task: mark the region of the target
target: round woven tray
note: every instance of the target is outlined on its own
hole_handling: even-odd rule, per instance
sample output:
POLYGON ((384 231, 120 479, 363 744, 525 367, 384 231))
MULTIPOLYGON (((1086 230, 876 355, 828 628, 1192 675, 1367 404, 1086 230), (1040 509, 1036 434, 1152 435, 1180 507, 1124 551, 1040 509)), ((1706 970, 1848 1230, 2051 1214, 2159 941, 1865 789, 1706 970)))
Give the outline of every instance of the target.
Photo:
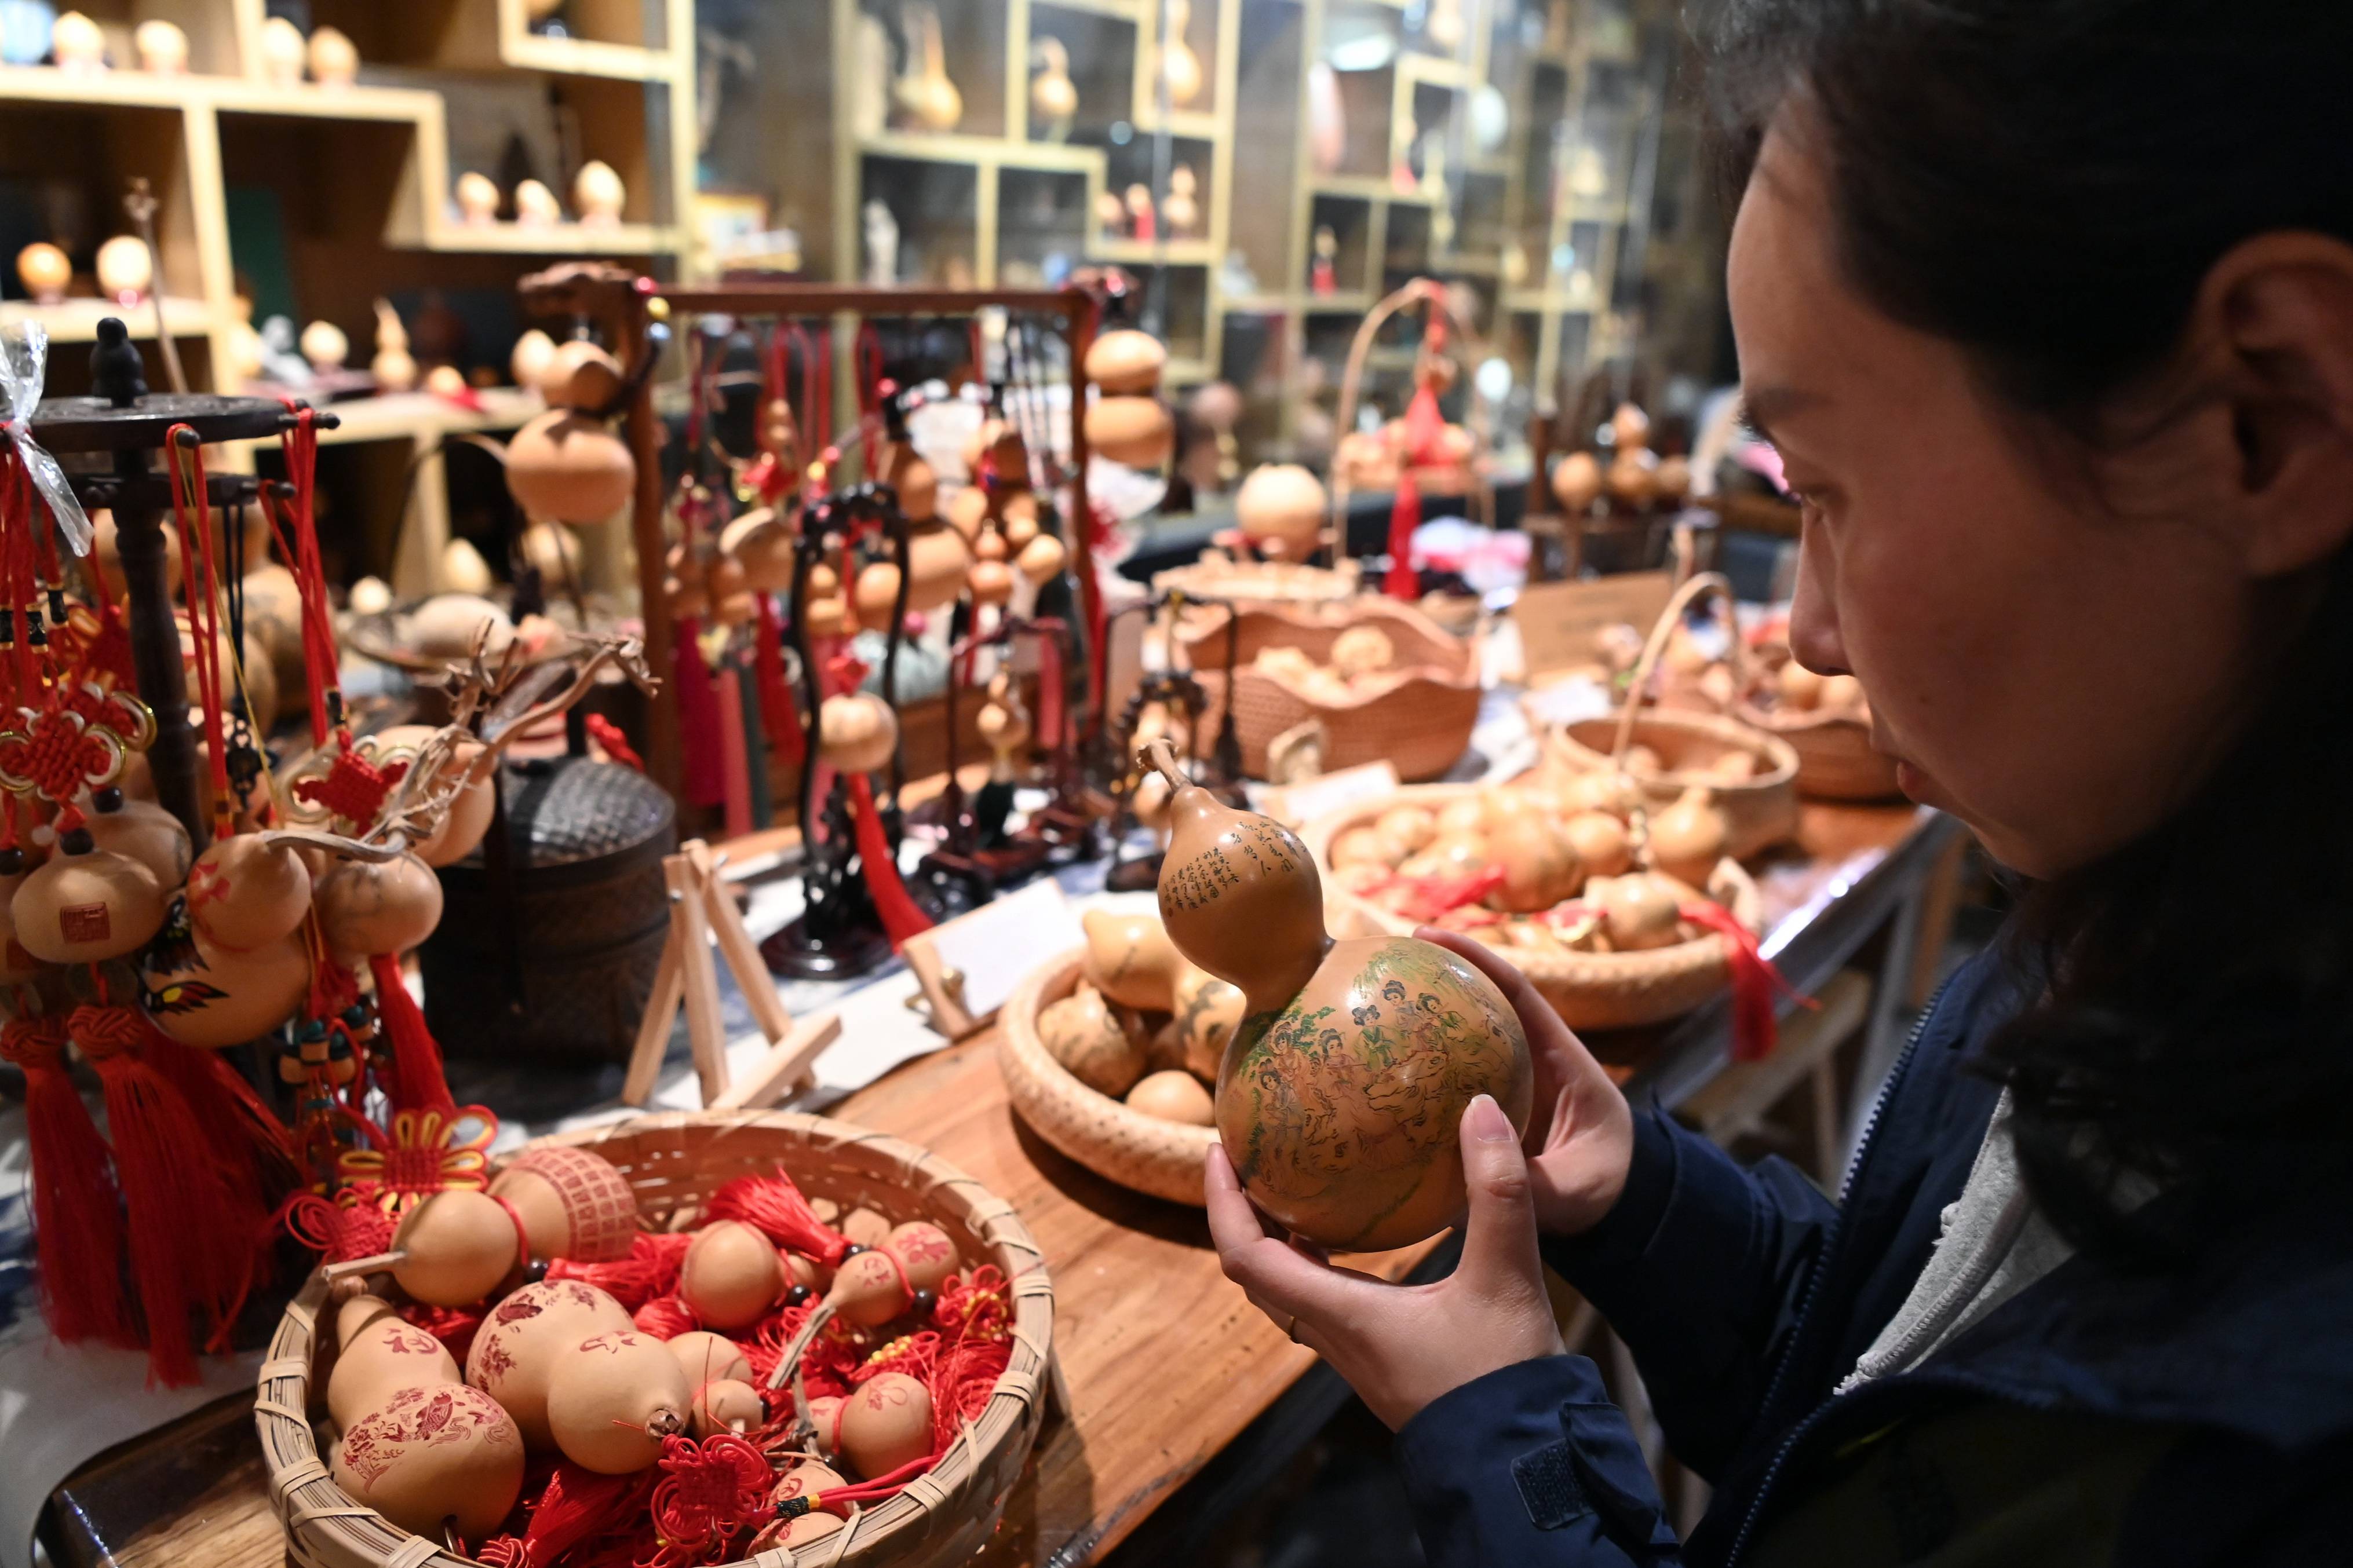
MULTIPOLYGON (((1039 1427, 1052 1335, 1053 1291, 1040 1252, 1008 1203, 918 1146, 848 1123, 798 1113, 702 1111, 660 1114, 541 1140, 533 1145, 590 1147, 621 1170, 650 1220, 704 1199, 730 1178, 784 1167, 807 1194, 878 1211, 894 1223, 922 1217, 946 1228, 968 1260, 994 1264, 1012 1284, 1014 1353, 987 1405, 923 1477, 872 1510, 853 1512, 844 1529, 796 1552, 781 1549, 761 1553, 757 1568, 950 1564, 972 1555, 994 1529, 1039 1427)), ((270 1503, 284 1527, 289 1558, 306 1568, 466 1568, 471 1562, 425 1538, 408 1534, 341 1491, 330 1477, 312 1427, 316 1327, 327 1305, 329 1280, 316 1270, 285 1311, 260 1370, 255 1416, 269 1471, 270 1503)))
MULTIPOLYGON (((1632 775, 1653 808, 1671 805, 1694 784, 1710 789, 1729 829, 1728 854, 1742 859, 1795 836, 1799 821, 1798 754, 1789 742, 1723 717, 1685 710, 1645 710, 1635 719, 1631 740, 1656 752, 1665 766, 1654 775, 1632 775), (1728 752, 1745 752, 1757 760, 1751 778, 1733 783, 1708 775, 1705 765, 1728 752)), ((1530 714, 1546 760, 1575 773, 1614 770, 1611 753, 1622 712, 1547 728, 1530 714)))
MULTIPOLYGON (((1577 1029, 1626 1027, 1666 1021, 1696 1008, 1728 987, 1731 973, 1728 938, 1712 933, 1667 947, 1632 953, 1541 953, 1498 944, 1493 951, 1521 970, 1570 1027, 1577 1029)), ((1334 878, 1328 853, 1335 837, 1350 827, 1369 823, 1396 805, 1418 805, 1433 810, 1480 791, 1474 784, 1409 787, 1388 797, 1343 808, 1310 823, 1301 835, 1323 878, 1327 903, 1386 931, 1409 935, 1417 924, 1343 889, 1334 878)), ((1756 885, 1736 861, 1727 857, 1719 862, 1705 891, 1753 931, 1762 931, 1761 904, 1756 885)))
POLYGON ((1039 1011, 1073 993, 1082 970, 1087 950, 1071 948, 1041 964, 1021 982, 999 1013, 998 1062, 1013 1107, 1025 1121, 1058 1150, 1111 1181, 1156 1197, 1197 1206, 1204 1205, 1203 1165, 1207 1151, 1216 1141, 1215 1129, 1174 1122, 1141 1113, 1081 1082, 1049 1053, 1035 1027, 1039 1011))
MULTIPOLYGON (((1481 694, 1476 656, 1472 647, 1411 607, 1382 597, 1364 596, 1339 606, 1240 607, 1234 656, 1234 712, 1246 774, 1266 778, 1269 746, 1279 735, 1312 719, 1324 731, 1322 763, 1327 773, 1388 759, 1406 782, 1440 777, 1464 754, 1476 723, 1481 694), (1286 679, 1257 667, 1253 661, 1266 649, 1291 646, 1324 661, 1341 634, 1357 626, 1372 626, 1388 637, 1396 652, 1396 668, 1356 680, 1348 701, 1335 704, 1310 699, 1286 679)), ((1208 698, 1198 737, 1205 751, 1217 734, 1226 699, 1227 628, 1224 612, 1190 616, 1179 634, 1194 674, 1208 698)))

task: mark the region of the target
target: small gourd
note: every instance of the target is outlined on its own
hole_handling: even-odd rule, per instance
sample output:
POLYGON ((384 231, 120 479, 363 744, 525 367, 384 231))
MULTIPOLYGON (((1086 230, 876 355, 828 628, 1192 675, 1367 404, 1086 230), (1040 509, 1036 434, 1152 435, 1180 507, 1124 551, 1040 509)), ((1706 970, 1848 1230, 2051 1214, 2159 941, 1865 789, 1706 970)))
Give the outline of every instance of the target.
POLYGON ((1132 329, 1120 329, 1103 334, 1092 343, 1083 361, 1087 377, 1106 395, 1146 395, 1158 387, 1167 359, 1166 348, 1148 333, 1132 329))
POLYGON ((443 906, 443 893, 438 875, 413 853, 405 852, 384 861, 347 860, 315 882, 312 898, 319 916, 321 934, 336 955, 356 959, 382 954, 401 955, 423 942, 438 926, 443 906))
POLYGON ((705 1331, 691 1331, 667 1341, 667 1347, 687 1374, 690 1384, 698 1389, 711 1383, 731 1380, 748 1383, 754 1375, 750 1363, 735 1342, 722 1335, 705 1331))
POLYGON ((1509 817, 1489 831, 1485 841, 1490 860, 1500 871, 1501 883, 1488 898, 1492 907, 1510 912, 1533 913, 1547 910, 1575 896, 1586 879, 1586 867, 1568 835, 1554 820, 1525 812, 1509 817))
POLYGON ((782 1298, 787 1287, 784 1268, 775 1245, 758 1229, 742 1221, 722 1220, 700 1230, 687 1249, 679 1279, 679 1295, 699 1321, 723 1331, 744 1329, 757 1321, 782 1298))
POLYGON ((1293 464, 1268 464, 1255 468, 1244 480, 1235 498, 1236 513, 1242 534, 1266 555, 1282 560, 1303 560, 1319 546, 1329 508, 1329 497, 1322 481, 1303 467, 1293 464))
POLYGON ((628 504, 636 486, 636 464, 628 446, 597 418, 558 406, 534 417, 515 433, 506 447, 506 479, 510 493, 527 514, 579 525, 600 523, 628 504))
POLYGON ((1562 827, 1574 849, 1590 875, 1599 877, 1618 876, 1629 869, 1632 863, 1630 837, 1625 824, 1618 817, 1600 811, 1579 811, 1568 816, 1562 827))
POLYGON ((520 1244, 513 1219, 504 1206, 477 1189, 451 1188, 427 1194, 403 1215, 393 1235, 394 1280, 411 1299, 432 1306, 468 1307, 485 1299, 518 1267, 520 1244))
POLYGON ((887 1238, 892 1228, 890 1219, 872 1208, 860 1206, 849 1211, 834 1228, 853 1245, 870 1248, 881 1247, 887 1238))
POLYGON ((1552 468, 1551 482, 1554 496, 1567 515, 1577 518, 1588 512, 1603 489, 1603 475, 1598 459, 1588 452, 1575 452, 1566 456, 1552 468))
POLYGON ((582 165, 575 177, 571 193, 582 224, 592 226, 617 226, 621 221, 626 200, 626 185, 616 170, 601 160, 591 160, 582 165))
POLYGON ((1344 830, 1335 836, 1326 855, 1334 869, 1338 871, 1358 864, 1387 868, 1388 863, 1380 838, 1373 827, 1367 825, 1359 825, 1344 830))
POLYGON ((1089 949, 1083 973, 1086 981, 1118 1005, 1144 1011, 1168 1012, 1174 1007, 1174 984, 1180 961, 1156 917, 1097 909, 1087 910, 1081 919, 1089 949))
POLYGON ((629 1314, 613 1296, 582 1280, 569 1279, 526 1283, 504 1298, 490 1312, 476 1333, 467 1357, 465 1382, 495 1398, 515 1421, 527 1446, 542 1451, 554 1446, 548 1414, 549 1379, 559 1360, 589 1335, 632 1328, 629 1314))
POLYGON ((909 541, 909 574, 908 608, 914 613, 925 613, 948 606, 962 594, 971 556, 964 537, 949 523, 936 519, 930 523, 911 528, 909 541))
POLYGON ((698 1440, 723 1432, 742 1434, 762 1426, 766 1421, 766 1407, 758 1391, 745 1379, 729 1378, 706 1381, 693 1388, 690 1411, 690 1430, 698 1440))
POLYGON ((878 560, 863 567, 856 575, 852 594, 852 603, 861 624, 875 626, 889 626, 897 605, 902 576, 896 563, 878 560))
POLYGON ((1705 786, 1693 785, 1673 803, 1650 818, 1649 844, 1651 858, 1658 869, 1695 889, 1704 889, 1729 846, 1730 829, 1725 816, 1705 786))
POLYGON ((1145 1056, 1128 1035, 1100 993, 1082 983, 1074 994, 1040 1010, 1037 1022, 1038 1034, 1048 1053, 1088 1088, 1114 1098, 1124 1096, 1143 1073, 1145 1056))
POLYGON ((1781 668, 1776 678, 1776 688, 1780 703, 1793 711, 1808 711, 1821 706, 1826 678, 1791 660, 1781 668))
POLYGON ((1313 859, 1294 835, 1269 817, 1232 810, 1180 776, 1173 749, 1158 742, 1152 758, 1174 787, 1172 841, 1159 878, 1160 911, 1170 940, 1190 961, 1243 991, 1246 1019, 1229 1046, 1218 1078, 1218 1133, 1252 1201, 1285 1227, 1324 1246, 1368 1250, 1402 1247, 1458 1220, 1466 1196, 1456 1128, 1474 1095, 1491 1093, 1514 1127, 1525 1126, 1534 1096, 1532 1062, 1520 1020, 1492 982, 1455 953, 1417 939, 1383 936, 1335 942, 1324 930, 1322 889, 1313 859))
POLYGON ((420 369, 410 350, 409 335, 395 309, 388 300, 379 297, 373 302, 376 317, 375 351, 369 366, 381 392, 405 392, 415 386, 419 378, 420 369))
POLYGON ((936 518, 938 480, 930 464, 917 453, 912 444, 903 440, 888 443, 878 466, 881 481, 894 488, 901 510, 910 523, 927 523, 936 518))
MULTIPOLYGON (((1010 598, 1014 578, 1012 569, 1001 559, 988 559, 984 552, 983 558, 976 561, 967 573, 967 588, 976 605, 991 606, 1003 605, 1010 598)), ((995 535, 984 535, 985 539, 994 539, 995 535)))
POLYGON ((190 836, 176 816, 155 803, 128 798, 119 787, 111 785, 94 793, 87 826, 97 847, 124 855, 146 866, 164 889, 179 888, 188 875, 193 852, 190 836))
POLYGON ((1060 574, 1066 564, 1067 552, 1060 539, 1051 534, 1037 533, 1021 544, 1013 566, 1020 575, 1034 585, 1041 585, 1060 574))
POLYGON ((839 1451, 860 1476, 870 1480, 887 1476, 907 1465, 930 1457, 933 1451, 933 1406, 926 1385, 903 1373, 885 1372, 855 1387, 846 1398, 837 1425, 839 1451))
MULTIPOLYGON (((754 1553, 780 1547, 789 1552, 841 1532, 847 1524, 839 1515, 813 1509, 794 1517, 777 1519, 754 1538, 746 1552, 754 1553)), ((780 1516, 786 1506, 804 1498, 817 1498, 849 1485, 844 1477, 826 1465, 812 1460, 796 1464, 783 1473, 769 1497, 780 1516)), ((812 1405, 840 1404, 820 1397, 811 1400, 812 1405)), ((824 1431, 831 1431, 829 1424, 820 1424, 824 1431)))
POLYGON ((548 1374, 547 1417, 554 1443, 566 1458, 586 1469, 607 1475, 631 1474, 651 1468, 661 1456, 664 1438, 687 1432, 693 1393, 684 1370, 662 1342, 629 1330, 610 1330, 590 1334, 555 1355, 548 1374))
POLYGON ((1167 459, 1174 448, 1174 420, 1167 408, 1154 397, 1143 395, 1103 396, 1087 410, 1083 423, 1088 444, 1095 452, 1111 460, 1135 468, 1156 468, 1167 459))
POLYGON ((821 708, 819 750, 825 760, 842 773, 871 773, 886 765, 898 743, 898 724, 892 710, 877 693, 860 691, 827 698, 821 708))
POLYGON ((1853 714, 1867 709, 1865 694, 1860 679, 1852 675, 1833 675, 1822 678, 1819 706, 1825 710, 1853 714))
POLYGON ((1244 1000, 1239 988, 1187 961, 1181 961, 1174 990, 1174 1023, 1177 1029, 1185 1068, 1208 1082, 1215 1080, 1226 1047, 1243 1019, 1244 1000))
POLYGON ((17 940, 33 957, 53 963, 78 963, 121 957, 145 945, 164 924, 169 906, 161 882, 145 864, 126 855, 95 847, 88 829, 77 828, 59 837, 57 853, 18 884, 10 903, 17 940))
POLYGON ((445 1531, 478 1542, 495 1531, 514 1506, 522 1484, 525 1449, 513 1420, 487 1394, 461 1384, 403 1388, 348 1428, 334 1453, 332 1479, 353 1500, 382 1514, 394 1526, 429 1542, 443 1539, 445 1531))
POLYGON ((1679 902, 1675 890, 1662 879, 1650 873, 1633 872, 1618 878, 1591 879, 1583 899, 1599 915, 1601 931, 1614 952, 1638 952, 1671 945, 1681 941, 1679 902))
POLYGON ((1214 1100, 1191 1072, 1180 1069, 1166 1069, 1146 1075, 1131 1089, 1124 1101, 1130 1109, 1157 1119, 1188 1125, 1213 1126, 1216 1121, 1214 1100))
POLYGON ((880 1246, 898 1260, 913 1289, 937 1292, 957 1268, 961 1258, 955 1243, 945 1231, 928 1221, 911 1220, 892 1227, 880 1246))
POLYGON ((525 1150, 508 1162, 488 1188, 491 1195, 508 1204, 521 1219, 533 1261, 561 1258, 587 1263, 614 1261, 628 1256, 638 1229, 636 1200, 625 1176, 607 1160, 586 1148, 555 1146, 525 1150))
POLYGON ((1381 848, 1381 858, 1392 866, 1427 847, 1438 835, 1433 814, 1421 806, 1399 805, 1384 812, 1373 824, 1374 834, 1381 848))
POLYGON ((140 1005, 164 1034, 184 1045, 208 1049, 228 1048, 260 1037, 293 1016, 309 996, 312 972, 310 947, 297 929, 250 948, 233 951, 216 947, 192 922, 181 896, 175 895, 164 927, 142 951, 139 958, 140 1005))

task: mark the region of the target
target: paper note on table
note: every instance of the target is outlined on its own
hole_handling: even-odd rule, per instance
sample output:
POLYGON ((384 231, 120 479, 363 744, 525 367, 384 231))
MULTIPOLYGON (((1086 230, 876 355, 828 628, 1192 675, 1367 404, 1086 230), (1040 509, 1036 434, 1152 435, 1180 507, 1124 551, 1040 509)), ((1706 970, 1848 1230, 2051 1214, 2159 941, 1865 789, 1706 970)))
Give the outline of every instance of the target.
POLYGON ((1384 799, 1398 791, 1401 783, 1393 764, 1386 759, 1326 774, 1300 784, 1266 791, 1263 808, 1295 829, 1333 812, 1370 800, 1384 799))
POLYGON ((1084 931, 1062 889, 1050 879, 1042 879, 935 930, 931 937, 943 965, 962 973, 964 1006, 977 1020, 1003 1005, 1021 979, 1046 959, 1084 942, 1084 931))

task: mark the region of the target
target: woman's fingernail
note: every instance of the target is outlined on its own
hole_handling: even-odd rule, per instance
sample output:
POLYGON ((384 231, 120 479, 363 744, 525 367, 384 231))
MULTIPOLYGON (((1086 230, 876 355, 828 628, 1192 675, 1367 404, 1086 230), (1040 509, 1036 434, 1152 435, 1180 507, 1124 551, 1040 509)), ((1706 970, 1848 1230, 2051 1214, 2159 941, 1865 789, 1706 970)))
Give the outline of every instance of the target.
POLYGON ((1482 1142, 1503 1142, 1515 1140, 1517 1136, 1506 1117, 1492 1096, 1482 1094, 1475 1097, 1465 1110, 1465 1120, 1474 1137, 1482 1142))

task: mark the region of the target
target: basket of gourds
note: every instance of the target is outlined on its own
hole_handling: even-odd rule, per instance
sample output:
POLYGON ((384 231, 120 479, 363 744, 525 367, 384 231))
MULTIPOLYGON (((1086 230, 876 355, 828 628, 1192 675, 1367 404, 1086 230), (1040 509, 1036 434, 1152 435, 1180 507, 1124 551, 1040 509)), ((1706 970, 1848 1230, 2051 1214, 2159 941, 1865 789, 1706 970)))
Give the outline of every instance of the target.
POLYGON ((309 1568, 459 1568, 482 1561, 525 1568, 575 1548, 655 1546, 705 1526, 702 1558, 776 1564, 944 1564, 965 1560, 991 1535, 1039 1427, 1052 1339, 1053 1290, 1039 1248, 1008 1204, 921 1147, 836 1120, 779 1111, 664 1113, 534 1142, 479 1186, 435 1191, 401 1214, 387 1253, 332 1261, 313 1273, 284 1312, 260 1372, 255 1416, 290 1559, 309 1568), (936 1363, 885 1373, 873 1368, 923 1338, 920 1328, 1002 1370, 942 1384, 936 1363), (850 1385, 797 1410, 791 1396, 820 1356, 850 1385), (719 1475, 725 1510, 711 1514, 709 1472, 719 1475), (955 1390, 953 1409, 910 1390, 955 1390))
POLYGON ((1302 835, 1324 882, 1326 900, 1364 925, 1403 935, 1423 922, 1465 931, 1518 967, 1572 1028, 1599 1029, 1659 1023, 1680 1016, 1722 994, 1753 955, 1762 910, 1755 882, 1726 851, 1726 824, 1714 807, 1683 800, 1656 813, 1623 774, 1567 774, 1542 769, 1504 785, 1411 785, 1390 796, 1346 806, 1308 825, 1302 835))
POLYGON ((1872 748, 1870 708, 1860 681, 1852 675, 1821 676, 1795 663, 1786 644, 1774 643, 1751 649, 1750 677, 1741 686, 1732 711, 1738 722, 1773 737, 1789 747, 1797 762, 1796 788, 1802 796, 1843 802, 1869 802, 1899 796, 1895 760, 1872 748))
MULTIPOLYGON (((1546 722, 1534 699, 1523 700, 1547 765, 1569 776, 1613 774, 1626 776, 1652 809, 1662 809, 1698 792, 1720 808, 1729 827, 1728 853, 1743 860, 1795 835, 1799 822, 1799 755, 1788 740, 1724 716, 1687 708, 1642 707, 1651 676, 1690 603, 1703 595, 1715 594, 1731 621, 1730 584, 1719 574, 1704 574, 1688 580, 1670 600, 1636 660, 1622 706, 1608 715, 1560 723, 1546 722)), ((1734 650, 1741 644, 1736 626, 1727 632, 1734 650)))
POLYGON ((1213 1091, 1225 1047, 1242 1018, 1241 993, 1177 955, 1155 914, 1092 909, 1083 916, 1087 944, 1054 955, 1024 978, 1000 1012, 998 1061, 1015 1112, 1053 1147, 1112 1182, 1166 1200, 1200 1205, 1204 1155, 1215 1140, 1213 1091))
POLYGON ((1199 738, 1205 747, 1217 733, 1228 699, 1226 672, 1230 639, 1233 713, 1247 774, 1270 777, 1270 752, 1278 739, 1311 722, 1321 729, 1321 767, 1331 772, 1387 759, 1408 782, 1440 777, 1464 754, 1477 720, 1481 692, 1475 649, 1409 606, 1377 596, 1331 606, 1244 606, 1213 615, 1197 610, 1179 629, 1179 639, 1208 699, 1199 738))

